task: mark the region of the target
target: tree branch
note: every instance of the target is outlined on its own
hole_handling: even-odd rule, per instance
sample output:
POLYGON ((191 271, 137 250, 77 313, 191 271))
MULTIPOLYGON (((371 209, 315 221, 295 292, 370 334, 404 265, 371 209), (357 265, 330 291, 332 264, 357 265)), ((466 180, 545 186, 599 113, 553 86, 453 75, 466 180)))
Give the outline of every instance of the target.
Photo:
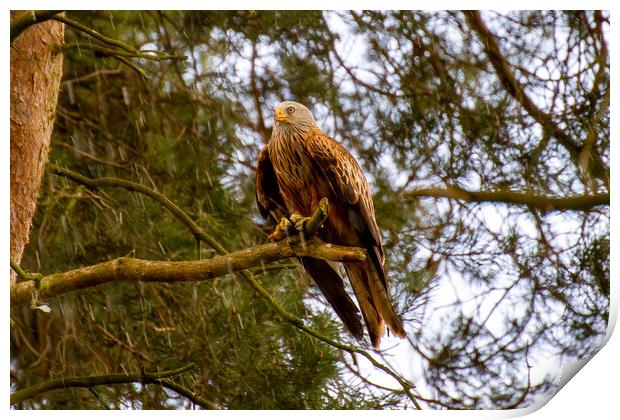
MULTIPOLYGON (((193 261, 152 261, 123 257, 86 267, 75 269, 68 272, 45 275, 40 279, 38 290, 40 298, 53 297, 67 293, 116 281, 169 282, 204 281, 254 267, 259 267, 276 261, 293 257, 310 257, 340 262, 353 261, 365 261, 366 255, 362 248, 345 247, 323 243, 318 239, 313 239, 304 243, 289 243, 285 241, 260 245, 229 254, 215 257, 210 259, 193 261)), ((11 288, 11 306, 28 303, 36 286, 34 281, 19 282, 11 288)))
MULTIPOLYGON (((545 132, 556 139, 569 153, 576 164, 578 164, 582 146, 579 142, 565 132, 553 121, 552 116, 537 107, 526 93, 523 86, 518 81, 513 73, 507 60, 501 52, 495 36, 486 25, 482 19, 479 11, 463 11, 470 28, 476 32, 482 43, 485 51, 498 76, 499 80, 511 96, 516 99, 531 117, 542 126, 545 132)), ((599 178, 608 178, 607 170, 599 159, 593 159, 594 164, 593 168, 595 176, 599 178)))
POLYGON ((188 399, 198 406, 212 410, 220 409, 217 406, 199 395, 188 388, 183 386, 168 379, 155 379, 151 383, 160 385, 171 390, 188 399))
POLYGON ((138 49, 119 40, 107 37, 92 29, 80 23, 65 16, 55 16, 54 19, 65 24, 85 33, 101 42, 126 51, 132 53, 137 53, 140 51, 138 49))
POLYGON ((32 25, 46 21, 52 18, 63 11, 57 10, 41 11, 33 10, 22 12, 11 20, 10 25, 10 44, 12 45, 15 39, 25 30, 32 25))
POLYGON ((216 408, 213 404, 184 387, 173 382, 165 379, 185 372, 192 368, 194 364, 192 364, 176 369, 166 371, 147 373, 149 372, 119 373, 106 375, 73 377, 61 378, 49 380, 12 393, 10 397, 10 405, 18 404, 28 399, 49 391, 66 388, 75 387, 89 388, 100 385, 109 385, 131 383, 136 383, 157 384, 170 389, 191 400, 195 403, 206 408, 216 408))
POLYGON ((21 279, 28 281, 35 281, 40 280, 41 276, 41 274, 37 273, 28 273, 18 264, 11 258, 10 259, 10 266, 21 279))
POLYGON ((84 50, 89 50, 104 55, 117 57, 146 59, 155 61, 166 60, 184 60, 188 57, 180 55, 167 54, 148 52, 144 52, 137 49, 131 52, 113 48, 109 48, 104 46, 90 43, 73 42, 63 45, 63 49, 67 50, 71 49, 84 50))
POLYGON ((130 60, 122 56, 116 55, 112 55, 112 57, 124 64, 131 69, 141 76, 143 81, 149 81, 150 79, 149 77, 144 70, 140 67, 131 62, 130 60))
POLYGON ((579 211, 584 211, 600 205, 610 205, 610 193, 603 193, 570 197, 552 197, 537 195, 533 193, 516 192, 507 190, 489 191, 468 191, 456 186, 448 186, 444 188, 427 188, 410 191, 405 194, 405 200, 409 201, 418 197, 425 197, 448 198, 455 199, 467 202, 494 202, 499 203, 530 206, 544 212, 568 210, 579 211))
POLYGON ((77 42, 64 45, 62 49, 84 49, 91 50, 97 53, 113 57, 139 74, 145 80, 149 80, 149 78, 144 70, 130 61, 129 58, 136 58, 160 61, 165 60, 185 60, 188 58, 183 55, 175 55, 167 54, 151 51, 144 51, 127 44, 121 41, 107 37, 92 29, 78 22, 61 15, 52 17, 53 19, 63 23, 85 33, 99 41, 113 48, 110 48, 102 45, 81 43, 77 42))
POLYGON ((417 409, 422 409, 416 398, 411 391, 415 386, 397 373, 375 359, 365 350, 359 347, 342 343, 332 339, 305 325, 303 320, 290 313, 271 296, 259 283, 251 272, 247 271, 240 272, 251 285, 274 309, 282 318, 294 326, 301 330, 331 346, 350 353, 351 354, 359 354, 363 356, 375 367, 381 370, 396 380, 401 386, 404 392, 412 402, 417 409))
MULTIPOLYGON (((610 91, 608 87, 598 109, 594 113, 591 118, 589 131, 587 136, 583 143, 583 146, 579 156, 579 165, 584 176, 588 176, 589 172, 589 165, 592 158, 592 153, 593 147, 598 137, 599 132, 598 128, 598 124, 602 117, 608 110, 610 103, 610 91)), ((606 187, 609 187, 608 183, 606 187)))

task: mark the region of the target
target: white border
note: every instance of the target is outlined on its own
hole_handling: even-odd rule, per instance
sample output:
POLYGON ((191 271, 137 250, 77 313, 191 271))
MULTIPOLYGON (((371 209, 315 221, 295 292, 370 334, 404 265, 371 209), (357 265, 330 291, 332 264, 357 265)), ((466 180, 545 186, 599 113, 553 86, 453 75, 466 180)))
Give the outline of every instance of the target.
MULTIPOLYGON (((245 412, 200 413, 199 416, 235 417, 239 416, 248 417, 264 416, 272 418, 299 418, 332 417, 340 419, 366 417, 384 417, 413 416, 427 418, 467 418, 484 419, 513 417, 529 413, 528 418, 537 419, 561 418, 565 420, 589 418, 609 418, 618 412, 617 404, 620 375, 620 341, 616 333, 596 356, 545 405, 538 410, 526 409, 506 411, 446 412, 434 411, 412 412, 408 411, 338 412, 310 412, 306 411, 286 412, 257 411, 245 412)), ((425 9, 429 10, 448 9, 497 9, 497 2, 485 1, 470 2, 438 0, 432 2, 384 0, 380 1, 340 2, 317 0, 311 2, 293 1, 264 1, 259 4, 255 1, 200 2, 184 0, 168 1, 95 1, 88 2, 88 7, 100 9, 168 9, 172 6, 177 9, 207 9, 225 5, 230 9, 275 9, 279 8, 300 9, 306 8, 319 9, 425 9)), ((0 207, 0 227, 3 237, 1 252, 5 257, 9 255, 9 68, 8 13, 10 9, 82 9, 86 3, 73 1, 31 1, 19 2, 10 0, 6 3, 4 18, 0 23, 5 40, 2 51, 0 71, 3 82, 1 87, 3 104, 0 120, 3 134, 0 144, 0 159, 4 179, 1 185, 0 195, 5 197, 5 204, 0 207)), ((612 20, 616 16, 612 1, 538 1, 526 0, 513 5, 520 9, 578 9, 582 8, 611 10, 612 20)), ((617 322, 619 292, 617 259, 611 258, 612 300, 610 311, 610 333, 617 322)), ((118 412, 92 411, 87 416, 168 416, 167 412, 118 412)), ((616 123, 618 114, 612 93, 611 97, 612 127, 612 160, 616 163, 618 156, 616 123)), ((612 74, 618 68, 616 32, 611 24, 610 50, 612 74)), ((3 361, 9 361, 9 323, 6 318, 1 326, 4 345, 3 361)), ((612 193, 612 249, 618 236, 617 224, 613 222, 618 204, 617 196, 612 193)), ((53 411, 38 411, 36 416, 65 418, 73 412, 53 411)), ((0 396, 1 403, 9 411, 9 389, 0 396)), ((4 287, 2 293, 8 314, 9 302, 8 287, 4 287)), ((32 416, 32 412, 11 411, 10 415, 15 417, 32 416)), ((620 175, 613 164, 611 179, 618 180, 620 175)), ((8 368, 6 369, 4 384, 9 388, 8 368)), ((174 415, 191 416, 193 412, 180 412, 174 415)), ((9 272, 8 261, 5 262, 5 273, 9 272)), ((83 412, 74 412, 81 416, 83 412)))

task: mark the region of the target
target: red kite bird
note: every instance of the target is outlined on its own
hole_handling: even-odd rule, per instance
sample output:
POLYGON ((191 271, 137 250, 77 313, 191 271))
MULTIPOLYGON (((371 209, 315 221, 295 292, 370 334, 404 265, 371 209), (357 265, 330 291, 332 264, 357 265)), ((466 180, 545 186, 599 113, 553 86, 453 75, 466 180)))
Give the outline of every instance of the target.
MULTIPOLYGON (((258 207, 263 217, 268 217, 275 223, 295 224, 298 229, 318 205, 322 197, 329 199, 329 217, 317 234, 325 242, 346 246, 366 248, 369 258, 365 262, 344 264, 368 331, 373 347, 378 348, 386 326, 397 336, 402 338, 406 336, 401 319, 395 312, 389 296, 384 268, 384 258, 379 229, 375 220, 374 207, 368 183, 359 165, 354 158, 344 147, 321 131, 308 108, 298 103, 287 101, 279 104, 275 109, 275 119, 271 139, 258 155, 256 178, 256 192, 258 207)), ((335 264, 324 260, 304 257, 300 258, 302 265, 315 282, 351 334, 358 339, 362 339, 364 334, 358 310, 351 298, 346 292, 344 284, 335 264)))

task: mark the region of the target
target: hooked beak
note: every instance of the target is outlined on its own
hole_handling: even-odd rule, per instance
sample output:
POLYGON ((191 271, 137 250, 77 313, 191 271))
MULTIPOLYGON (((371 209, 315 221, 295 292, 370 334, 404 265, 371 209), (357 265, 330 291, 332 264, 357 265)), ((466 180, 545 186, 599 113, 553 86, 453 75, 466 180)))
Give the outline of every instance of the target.
POLYGON ((275 114, 275 118, 277 122, 281 122, 289 120, 288 119, 288 115, 280 109, 278 108, 277 107, 274 111, 275 114))

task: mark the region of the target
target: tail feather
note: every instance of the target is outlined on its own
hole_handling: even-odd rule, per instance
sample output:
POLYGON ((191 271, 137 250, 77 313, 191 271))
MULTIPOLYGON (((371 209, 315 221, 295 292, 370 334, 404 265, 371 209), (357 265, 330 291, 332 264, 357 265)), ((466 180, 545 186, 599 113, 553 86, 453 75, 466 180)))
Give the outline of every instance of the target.
POLYGON ((349 277, 367 327, 372 346, 378 349, 381 338, 384 334, 386 325, 393 334, 401 338, 406 338, 406 333, 403 326, 402 319, 397 315, 391 302, 387 290, 381 277, 376 271, 373 266, 367 263, 350 263, 345 265, 349 277))
POLYGON ((343 279, 338 273, 327 261, 323 260, 305 257, 300 260, 305 269, 317 285, 327 300, 346 327, 357 340, 363 340, 364 332, 359 313, 359 311, 345 289, 343 279))
POLYGON ((385 332, 385 324, 375 308, 369 285, 364 270, 360 268, 358 264, 345 264, 347 273, 367 327, 368 333, 373 347, 378 348, 380 343, 381 338, 385 332))

